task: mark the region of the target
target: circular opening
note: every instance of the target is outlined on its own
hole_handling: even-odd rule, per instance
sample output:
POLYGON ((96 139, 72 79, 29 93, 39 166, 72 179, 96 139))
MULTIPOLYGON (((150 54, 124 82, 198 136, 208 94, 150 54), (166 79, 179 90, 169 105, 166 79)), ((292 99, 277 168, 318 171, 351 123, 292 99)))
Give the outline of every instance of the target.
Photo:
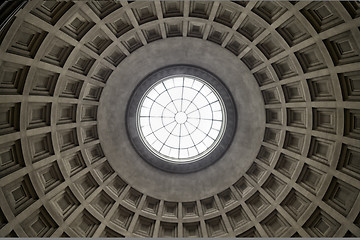
POLYGON ((138 85, 132 94, 127 106, 126 124, 129 138, 137 153, 147 162, 155 167, 169 172, 182 173, 194 172, 209 166, 221 158, 230 145, 236 130, 237 115, 235 106, 231 94, 225 86, 217 77, 205 70, 198 67, 186 65, 173 65, 158 70, 145 77, 138 85))
POLYGON ((150 151, 159 157, 163 160, 170 161, 177 163, 185 163, 191 161, 195 161, 208 154, 215 148, 221 139, 226 125, 226 117, 224 103, 217 91, 209 84, 205 81, 194 76, 186 75, 176 75, 167 77, 153 84, 143 96, 138 107, 137 116, 138 129, 141 139, 150 151))

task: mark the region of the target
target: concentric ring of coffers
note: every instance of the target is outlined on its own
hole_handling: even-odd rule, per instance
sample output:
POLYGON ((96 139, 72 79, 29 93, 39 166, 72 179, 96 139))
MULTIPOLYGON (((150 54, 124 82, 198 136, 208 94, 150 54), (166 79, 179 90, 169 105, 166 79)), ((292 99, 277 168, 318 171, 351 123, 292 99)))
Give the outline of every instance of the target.
POLYGON ((215 76, 209 72, 196 66, 176 65, 163 68, 147 76, 137 87, 134 91, 128 105, 127 118, 128 135, 135 149, 142 158, 155 167, 171 172, 194 172, 206 167, 218 160, 225 152, 231 143, 236 127, 236 112, 233 100, 227 87, 215 76))

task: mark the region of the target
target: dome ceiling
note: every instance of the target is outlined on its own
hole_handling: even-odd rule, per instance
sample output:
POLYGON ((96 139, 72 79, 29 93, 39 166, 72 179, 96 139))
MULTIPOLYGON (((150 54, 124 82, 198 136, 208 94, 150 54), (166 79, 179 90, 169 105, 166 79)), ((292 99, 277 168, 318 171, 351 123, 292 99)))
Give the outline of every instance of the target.
POLYGON ((27 3, 5 27, 0 34, 0 236, 37 237, 247 237, 329 237, 360 236, 360 42, 360 4, 356 2, 312 2, 180 1, 93 1, 59 2, 34 0, 27 3), (223 81, 233 96, 238 115, 237 126, 233 142, 222 158, 212 165, 195 173, 184 174, 168 173, 150 166, 137 155, 128 138, 125 121, 126 104, 137 84, 153 71, 171 64, 195 65, 213 73, 223 81))

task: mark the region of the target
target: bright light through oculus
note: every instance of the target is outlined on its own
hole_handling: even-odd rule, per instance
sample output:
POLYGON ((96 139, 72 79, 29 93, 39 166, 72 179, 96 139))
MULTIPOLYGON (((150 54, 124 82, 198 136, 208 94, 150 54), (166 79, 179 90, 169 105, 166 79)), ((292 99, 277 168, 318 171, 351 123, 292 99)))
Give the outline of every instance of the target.
POLYGON ((143 141, 150 150, 157 155, 167 160, 178 162, 185 162, 195 160, 210 152, 215 148, 221 139, 224 131, 226 120, 223 102, 218 93, 208 84, 204 81, 191 76, 172 76, 157 82, 145 93, 140 103, 137 113, 137 120, 138 130, 143 141))

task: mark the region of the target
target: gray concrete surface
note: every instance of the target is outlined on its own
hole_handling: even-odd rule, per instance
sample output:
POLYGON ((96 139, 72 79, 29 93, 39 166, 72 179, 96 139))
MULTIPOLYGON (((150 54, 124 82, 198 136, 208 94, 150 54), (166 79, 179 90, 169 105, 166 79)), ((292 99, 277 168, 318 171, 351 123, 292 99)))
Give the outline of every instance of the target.
POLYGON ((98 114, 98 127, 100 142, 111 165, 125 181, 140 191, 153 197, 173 201, 188 201, 213 195, 229 186, 239 179, 250 166, 257 154, 263 138, 265 127, 265 115, 263 99, 255 79, 247 67, 228 51, 213 43, 199 39, 170 38, 152 43, 138 50, 129 56, 114 72, 109 79, 101 96, 98 114), (157 69, 171 64, 192 64, 204 68, 218 76, 227 86, 231 86, 231 92, 235 102, 238 114, 237 128, 233 142, 228 151, 219 161, 207 168, 194 173, 184 174, 167 173, 152 166, 139 157, 133 148, 126 133, 125 122, 126 104, 137 84, 146 76, 157 69))

